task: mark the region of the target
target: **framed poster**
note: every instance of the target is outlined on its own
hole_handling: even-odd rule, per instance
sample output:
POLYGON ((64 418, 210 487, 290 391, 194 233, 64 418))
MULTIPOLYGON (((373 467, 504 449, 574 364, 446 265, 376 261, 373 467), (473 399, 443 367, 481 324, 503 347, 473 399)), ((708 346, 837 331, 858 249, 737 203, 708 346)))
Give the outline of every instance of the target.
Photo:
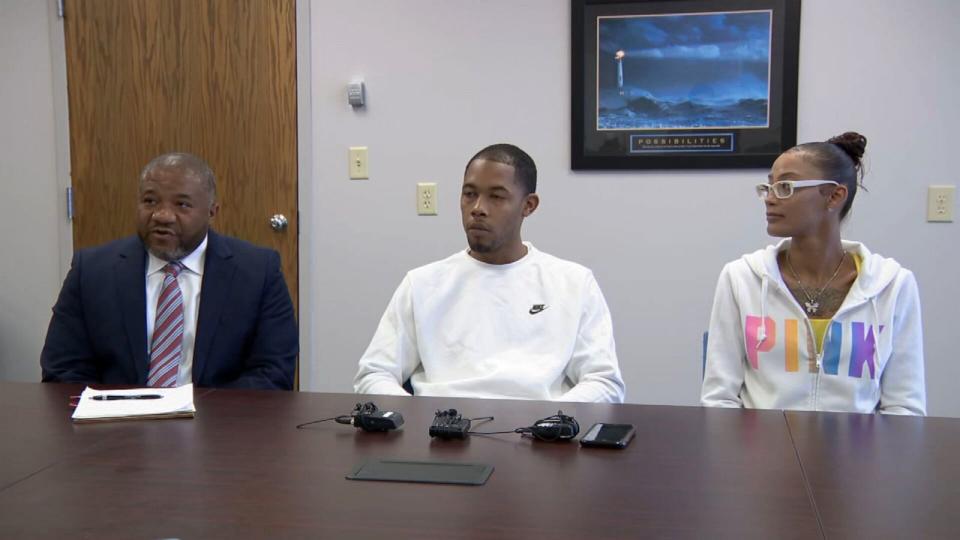
POLYGON ((769 167, 780 153, 796 144, 797 82, 800 0, 572 0, 572 169, 684 169, 769 167))

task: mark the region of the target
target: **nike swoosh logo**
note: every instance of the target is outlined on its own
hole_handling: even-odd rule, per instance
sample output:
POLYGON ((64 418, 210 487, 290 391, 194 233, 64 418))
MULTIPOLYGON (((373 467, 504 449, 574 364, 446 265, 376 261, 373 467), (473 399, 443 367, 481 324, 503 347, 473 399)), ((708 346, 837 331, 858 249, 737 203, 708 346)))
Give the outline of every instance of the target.
POLYGON ((533 306, 532 306, 530 310, 529 309, 529 314, 534 315, 541 312, 545 310, 547 306, 542 304, 537 304, 533 306))

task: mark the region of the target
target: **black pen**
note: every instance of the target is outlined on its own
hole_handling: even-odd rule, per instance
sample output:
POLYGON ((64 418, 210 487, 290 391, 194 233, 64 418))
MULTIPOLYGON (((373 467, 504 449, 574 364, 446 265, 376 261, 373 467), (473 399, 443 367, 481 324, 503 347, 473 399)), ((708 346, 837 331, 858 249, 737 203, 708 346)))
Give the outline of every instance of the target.
POLYGON ((159 399, 163 397, 161 395, 153 394, 124 395, 107 394, 93 396, 92 399, 100 401, 109 400, 129 400, 152 399, 159 399))

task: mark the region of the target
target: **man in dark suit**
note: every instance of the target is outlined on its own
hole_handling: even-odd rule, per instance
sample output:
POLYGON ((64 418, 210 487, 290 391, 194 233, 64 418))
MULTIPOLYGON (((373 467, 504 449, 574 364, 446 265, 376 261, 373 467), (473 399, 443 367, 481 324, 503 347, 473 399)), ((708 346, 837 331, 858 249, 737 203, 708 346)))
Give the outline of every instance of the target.
POLYGON ((77 252, 56 303, 41 356, 43 382, 71 382, 152 386, 176 386, 192 382, 198 386, 273 389, 292 389, 298 345, 297 329, 292 303, 281 270, 279 253, 212 232, 208 225, 219 209, 213 172, 203 160, 190 154, 176 153, 156 157, 143 170, 140 180, 138 211, 138 235, 77 252))

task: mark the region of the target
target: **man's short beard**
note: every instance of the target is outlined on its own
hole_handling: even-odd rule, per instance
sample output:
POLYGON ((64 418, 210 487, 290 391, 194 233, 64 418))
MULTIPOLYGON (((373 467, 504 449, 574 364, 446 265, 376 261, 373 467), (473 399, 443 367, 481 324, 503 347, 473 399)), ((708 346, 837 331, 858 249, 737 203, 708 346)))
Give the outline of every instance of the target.
POLYGON ((468 240, 468 244, 472 252, 481 253, 488 253, 494 251, 494 247, 492 244, 486 243, 472 242, 468 240))
POLYGON ((184 258, 188 253, 182 245, 176 247, 165 251, 161 251, 150 246, 147 241, 146 235, 138 231, 138 235, 142 244, 148 252, 155 257, 168 262, 178 261, 184 258))
POLYGON ((171 250, 163 251, 156 250, 152 248, 148 248, 148 252, 152 255, 162 260, 169 262, 177 261, 185 257, 187 254, 182 247, 178 247, 171 250))

